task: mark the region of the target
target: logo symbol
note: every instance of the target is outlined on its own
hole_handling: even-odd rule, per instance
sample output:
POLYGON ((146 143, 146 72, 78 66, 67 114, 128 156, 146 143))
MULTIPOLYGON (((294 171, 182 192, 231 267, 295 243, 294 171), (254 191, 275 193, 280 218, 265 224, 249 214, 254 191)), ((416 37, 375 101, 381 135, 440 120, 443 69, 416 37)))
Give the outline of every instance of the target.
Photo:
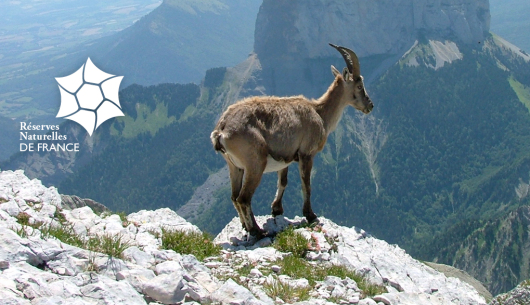
POLYGON ((76 122, 86 129, 90 136, 102 123, 109 119, 120 116, 124 116, 119 101, 118 92, 123 76, 116 76, 106 73, 95 66, 89 58, 76 72, 68 76, 55 78, 58 83, 61 96, 61 103, 59 111, 56 117, 62 117, 76 122))

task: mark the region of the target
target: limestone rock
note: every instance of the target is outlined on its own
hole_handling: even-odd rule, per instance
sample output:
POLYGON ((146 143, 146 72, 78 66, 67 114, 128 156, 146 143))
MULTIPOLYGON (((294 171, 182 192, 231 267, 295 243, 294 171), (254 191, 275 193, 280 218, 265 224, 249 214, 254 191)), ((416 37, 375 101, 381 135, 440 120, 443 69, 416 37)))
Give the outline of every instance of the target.
POLYGON ((237 284, 231 279, 230 279, 210 296, 213 302, 219 302, 222 304, 246 305, 263 304, 261 301, 257 300, 254 296, 249 290, 244 287, 237 284))
POLYGON ((60 224, 55 215, 62 204, 55 188, 46 188, 37 180, 30 180, 20 172, 0 172, 0 297, 4 304, 146 304, 146 300, 154 300, 153 304, 285 304, 280 296, 269 297, 266 286, 277 282, 294 289, 308 290, 310 299, 296 304, 358 304, 370 305, 377 304, 462 304, 485 305, 485 301, 474 288, 456 278, 449 277, 414 259, 398 247, 372 237, 361 229, 341 227, 321 216, 317 226, 306 226, 305 218, 295 218, 256 216, 257 223, 273 236, 291 225, 301 227, 295 230, 306 238, 311 246, 306 261, 316 267, 321 264, 325 268, 333 264, 348 267, 364 275, 368 282, 386 287, 387 293, 363 299, 364 293, 353 279, 330 276, 314 283, 303 277, 295 278, 282 273, 281 260, 293 254, 281 252, 270 246, 274 238, 264 238, 259 241, 249 239, 241 228, 238 218, 234 218, 214 240, 225 248, 220 255, 208 258, 202 263, 192 255, 161 249, 159 235, 162 229, 199 230, 169 209, 132 213, 124 221, 118 215, 98 214, 87 205, 61 211, 67 221, 60 224), (40 229, 18 223, 17 216, 23 212, 30 224, 40 222, 70 227, 82 238, 109 236, 118 236, 129 243, 120 259, 73 246, 45 234, 40 229))

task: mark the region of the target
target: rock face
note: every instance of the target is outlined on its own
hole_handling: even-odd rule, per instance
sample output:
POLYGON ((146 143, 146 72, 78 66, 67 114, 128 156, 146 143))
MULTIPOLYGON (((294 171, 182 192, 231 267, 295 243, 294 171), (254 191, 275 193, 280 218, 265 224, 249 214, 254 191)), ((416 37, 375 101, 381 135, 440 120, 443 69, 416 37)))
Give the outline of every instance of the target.
POLYGON ((255 33, 255 51, 262 60, 275 57, 308 58, 328 57, 334 55, 335 51, 327 46, 328 42, 350 47, 361 57, 379 54, 394 54, 410 47, 419 34, 428 38, 447 39, 468 44, 475 44, 482 41, 488 35, 490 26, 489 0, 408 0, 360 1, 316 0, 307 1, 275 0, 264 0, 258 15, 255 33))
POLYGON ((406 0, 360 1, 318 0, 305 1, 297 0, 264 0, 257 17, 255 32, 254 50, 258 55, 263 68, 264 85, 268 94, 279 95, 303 94, 315 98, 321 95, 331 82, 332 78, 328 72, 330 62, 343 68, 344 64, 334 49, 328 46, 329 42, 351 48, 361 59, 361 66, 368 65, 372 67, 369 71, 362 69, 365 80, 369 82, 396 62, 419 38, 440 41, 450 40, 459 44, 478 45, 489 35, 490 21, 489 4, 488 0, 406 0))
MULTIPOLYGON (((313 245, 305 259, 315 267, 337 265, 354 269, 363 274, 366 281, 384 288, 387 292, 370 297, 354 279, 328 276, 323 280, 312 284, 308 279, 291 277, 282 274, 282 267, 277 265, 292 253, 283 253, 270 246, 272 239, 266 238, 254 243, 247 241, 236 217, 214 240, 225 248, 218 256, 206 258, 204 262, 199 262, 194 256, 161 249, 161 228, 191 231, 198 231, 197 227, 189 223, 169 209, 132 213, 125 219, 105 212, 98 216, 88 205, 68 210, 62 208, 61 197, 54 187, 46 188, 36 179, 30 180, 20 171, 2 171, 0 175, 0 297, 4 304, 146 304, 283 304, 282 295, 274 296, 265 287, 279 281, 284 289, 300 289, 307 292, 306 299, 295 304, 486 304, 483 297, 470 285, 458 279, 449 277, 412 258, 398 247, 372 237, 361 229, 341 227, 324 218, 320 219, 319 230, 303 227, 296 230, 313 245), (26 224, 40 223, 69 227, 81 238, 100 236, 118 236, 128 244, 120 259, 67 244, 47 235, 41 228, 34 229, 26 224), (243 267, 249 270, 245 276, 237 272, 243 267)), ((300 225, 304 220, 261 216, 256 219, 269 233, 276 233, 291 225, 300 225)))

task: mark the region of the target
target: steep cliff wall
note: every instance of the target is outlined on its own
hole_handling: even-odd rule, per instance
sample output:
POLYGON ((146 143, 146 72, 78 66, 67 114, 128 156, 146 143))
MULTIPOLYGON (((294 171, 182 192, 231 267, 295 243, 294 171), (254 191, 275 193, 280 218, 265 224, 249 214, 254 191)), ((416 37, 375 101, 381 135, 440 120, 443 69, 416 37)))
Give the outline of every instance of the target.
POLYGON ((264 0, 257 18, 255 34, 255 50, 258 55, 263 54, 266 58, 277 57, 294 59, 299 57, 314 58, 334 55, 335 51, 327 46, 327 42, 350 46, 362 57, 379 54, 398 53, 404 48, 409 47, 420 34, 430 38, 447 39, 468 44, 480 43, 488 35, 490 24, 489 0, 387 0, 377 1, 359 0, 355 1, 321 0, 302 1, 298 0, 264 0))
MULTIPOLYGON (((490 17, 488 0, 391 0, 371 1, 365 0, 349 1, 327 0, 264 0, 257 17, 254 48, 263 66, 263 75, 269 94, 288 94, 303 93, 316 98, 325 88, 322 84, 328 84, 329 75, 322 76, 323 66, 327 69, 332 58, 340 58, 336 52, 328 46, 328 42, 351 47, 361 58, 361 65, 370 68, 363 71, 364 76, 370 78, 372 73, 385 70, 410 48, 417 39, 451 40, 459 44, 478 45, 489 35, 490 17)), ((337 61, 336 65, 343 65, 342 61, 337 61)))

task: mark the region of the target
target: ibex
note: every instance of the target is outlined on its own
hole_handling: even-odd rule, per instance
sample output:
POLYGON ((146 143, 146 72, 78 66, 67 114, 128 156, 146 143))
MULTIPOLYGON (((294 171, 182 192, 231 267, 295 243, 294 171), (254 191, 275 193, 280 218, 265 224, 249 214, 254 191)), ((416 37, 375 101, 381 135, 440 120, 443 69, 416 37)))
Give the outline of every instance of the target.
POLYGON ((310 100, 302 96, 283 97, 265 96, 246 98, 228 107, 219 120, 210 137, 215 150, 221 152, 228 165, 232 191, 231 199, 238 213, 242 225, 250 235, 260 237, 266 233, 257 225, 251 207, 251 199, 260 182, 263 173, 276 171, 278 175, 277 191, 272 206, 272 216, 283 215, 282 198, 287 182, 288 165, 294 161, 298 162, 304 199, 303 214, 310 223, 318 217, 312 210, 310 200, 311 189, 310 184, 310 176, 315 155, 323 149, 329 135, 336 127, 346 106, 350 105, 366 114, 370 113, 373 108, 373 104, 364 87, 363 78, 360 74, 360 65, 356 55, 351 49, 329 44, 340 52, 347 65, 341 74, 335 67, 330 66, 335 79, 326 92, 318 100, 310 100))

